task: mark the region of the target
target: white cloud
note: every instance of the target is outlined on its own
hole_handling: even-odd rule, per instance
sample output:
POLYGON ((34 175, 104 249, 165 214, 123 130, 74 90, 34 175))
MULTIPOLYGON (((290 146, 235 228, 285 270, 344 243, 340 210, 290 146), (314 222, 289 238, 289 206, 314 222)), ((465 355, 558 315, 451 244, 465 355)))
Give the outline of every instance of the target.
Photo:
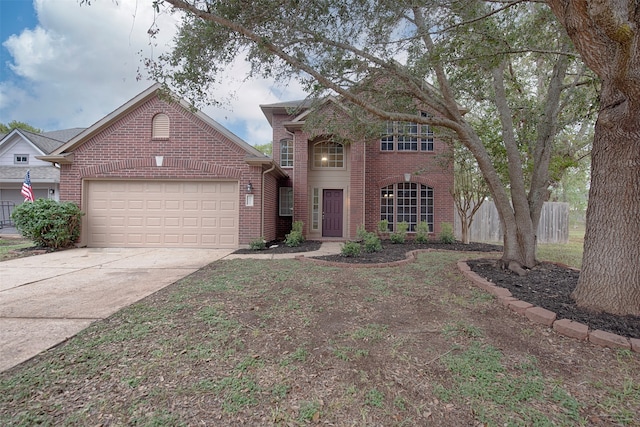
MULTIPOLYGON (((165 14, 155 17, 150 2, 143 0, 112 2, 107 0, 94 2, 89 6, 79 6, 77 0, 35 0, 35 6, 39 23, 34 29, 25 29, 21 34, 12 36, 3 43, 13 57, 11 68, 19 79, 0 81, 0 122, 19 120, 47 130, 89 126, 152 84, 145 79, 137 82, 136 77, 140 69, 144 76, 143 57, 156 57, 167 50, 178 23, 178 16, 165 14), (155 22, 160 30, 157 37, 151 41, 147 32, 155 22)), ((204 108, 206 113, 251 143, 264 143, 271 140, 271 129, 259 108, 260 104, 300 98, 304 95, 299 85, 293 83, 288 87, 278 87, 268 80, 243 81, 230 76, 243 76, 248 67, 241 61, 237 61, 228 74, 217 98, 228 98, 228 90, 237 92, 228 109, 204 108)))

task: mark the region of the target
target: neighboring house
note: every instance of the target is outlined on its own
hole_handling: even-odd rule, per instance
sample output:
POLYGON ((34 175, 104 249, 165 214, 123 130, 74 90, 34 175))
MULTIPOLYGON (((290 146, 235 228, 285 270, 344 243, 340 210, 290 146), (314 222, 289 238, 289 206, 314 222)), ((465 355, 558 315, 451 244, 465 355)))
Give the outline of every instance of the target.
POLYGON ((277 234, 277 201, 278 181, 288 176, 275 162, 201 112, 196 112, 184 101, 168 101, 159 93, 160 85, 154 85, 47 155, 38 158, 59 165, 61 174, 60 199, 77 203, 85 213, 79 245, 94 247, 188 247, 235 248, 261 236, 271 241, 277 234))
POLYGON ((83 130, 77 128, 53 132, 35 133, 20 129, 15 129, 0 137, 0 199, 5 215, 0 217, 0 221, 8 219, 6 208, 22 203, 24 199, 20 192, 27 170, 30 170, 30 177, 35 198, 48 198, 58 200, 59 192, 60 173, 59 168, 48 162, 40 160, 36 157, 48 154, 61 146, 70 139, 83 130))
MULTIPOLYGON (((304 234, 310 239, 334 238, 342 240, 354 237, 359 226, 364 224, 368 231, 376 230, 379 222, 386 219, 392 232, 398 222, 408 222, 411 233, 419 221, 427 222, 432 233, 439 234, 443 222, 454 224, 454 203, 450 192, 453 186, 453 166, 440 155, 449 151, 447 145, 435 137, 429 126, 402 122, 387 122, 385 132, 375 141, 354 140, 344 144, 332 140, 331 136, 318 131, 316 135, 306 135, 304 124, 310 112, 307 101, 297 101, 260 106, 273 129, 273 157, 291 178, 285 186, 280 188, 279 215, 304 222, 304 234)), ((334 108, 331 117, 336 117, 334 108)))

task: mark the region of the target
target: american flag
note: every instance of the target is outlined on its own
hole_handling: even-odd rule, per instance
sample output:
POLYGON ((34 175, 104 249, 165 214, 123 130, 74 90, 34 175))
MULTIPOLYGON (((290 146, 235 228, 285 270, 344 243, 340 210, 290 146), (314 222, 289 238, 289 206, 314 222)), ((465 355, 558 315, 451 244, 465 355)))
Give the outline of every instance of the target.
POLYGON ((21 193, 25 198, 24 200, 25 202, 29 201, 32 202, 34 201, 34 197, 32 189, 30 176, 30 172, 29 169, 26 173, 26 175, 22 186, 21 193))

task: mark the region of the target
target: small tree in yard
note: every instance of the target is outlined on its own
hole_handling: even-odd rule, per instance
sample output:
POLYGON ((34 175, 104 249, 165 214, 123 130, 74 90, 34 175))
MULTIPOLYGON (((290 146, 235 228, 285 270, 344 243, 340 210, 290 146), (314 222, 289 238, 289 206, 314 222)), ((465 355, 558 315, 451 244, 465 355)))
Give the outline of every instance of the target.
POLYGON ((56 249, 70 247, 76 242, 80 235, 81 219, 83 214, 77 205, 71 202, 58 202, 47 199, 38 199, 30 204, 26 202, 16 207, 12 214, 12 218, 18 231, 25 237, 30 239, 40 246, 56 249))
POLYGON ((482 175, 478 170, 475 160, 464 147, 460 146, 454 148, 454 186, 451 192, 454 199, 454 203, 461 222, 461 242, 468 245, 470 241, 469 233, 473 222, 473 218, 484 202, 489 197, 490 192, 482 175))

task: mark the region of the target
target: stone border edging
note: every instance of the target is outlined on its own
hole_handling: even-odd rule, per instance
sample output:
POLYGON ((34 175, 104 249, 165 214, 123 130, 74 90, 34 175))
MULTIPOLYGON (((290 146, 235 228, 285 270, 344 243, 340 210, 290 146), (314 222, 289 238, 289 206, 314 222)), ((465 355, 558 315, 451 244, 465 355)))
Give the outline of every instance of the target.
MULTIPOLYGON (((602 347, 621 348, 640 353, 640 338, 629 338, 601 330, 589 330, 587 325, 567 319, 557 319, 557 313, 515 298, 508 289, 497 286, 472 271, 464 259, 456 262, 459 270, 478 287, 495 296, 498 302, 520 315, 527 317, 531 322, 550 327, 556 332, 561 335, 583 341, 587 341, 602 347)), ((345 263, 309 258, 299 254, 295 259, 302 262, 309 262, 319 265, 332 267, 367 268, 380 268, 401 266, 417 260, 418 253, 438 251, 435 249, 420 249, 407 252, 405 259, 386 263, 365 263, 361 264, 355 263, 345 263)))
POLYGON ((567 319, 557 319, 557 314, 544 308, 535 306, 527 302, 516 299, 508 289, 497 286, 472 271, 464 259, 457 262, 459 270, 478 287, 495 296, 502 305, 521 315, 525 316, 531 321, 549 327, 561 335, 583 341, 588 341, 602 347, 621 348, 640 353, 640 339, 634 338, 629 338, 601 330, 589 330, 587 325, 567 319))

